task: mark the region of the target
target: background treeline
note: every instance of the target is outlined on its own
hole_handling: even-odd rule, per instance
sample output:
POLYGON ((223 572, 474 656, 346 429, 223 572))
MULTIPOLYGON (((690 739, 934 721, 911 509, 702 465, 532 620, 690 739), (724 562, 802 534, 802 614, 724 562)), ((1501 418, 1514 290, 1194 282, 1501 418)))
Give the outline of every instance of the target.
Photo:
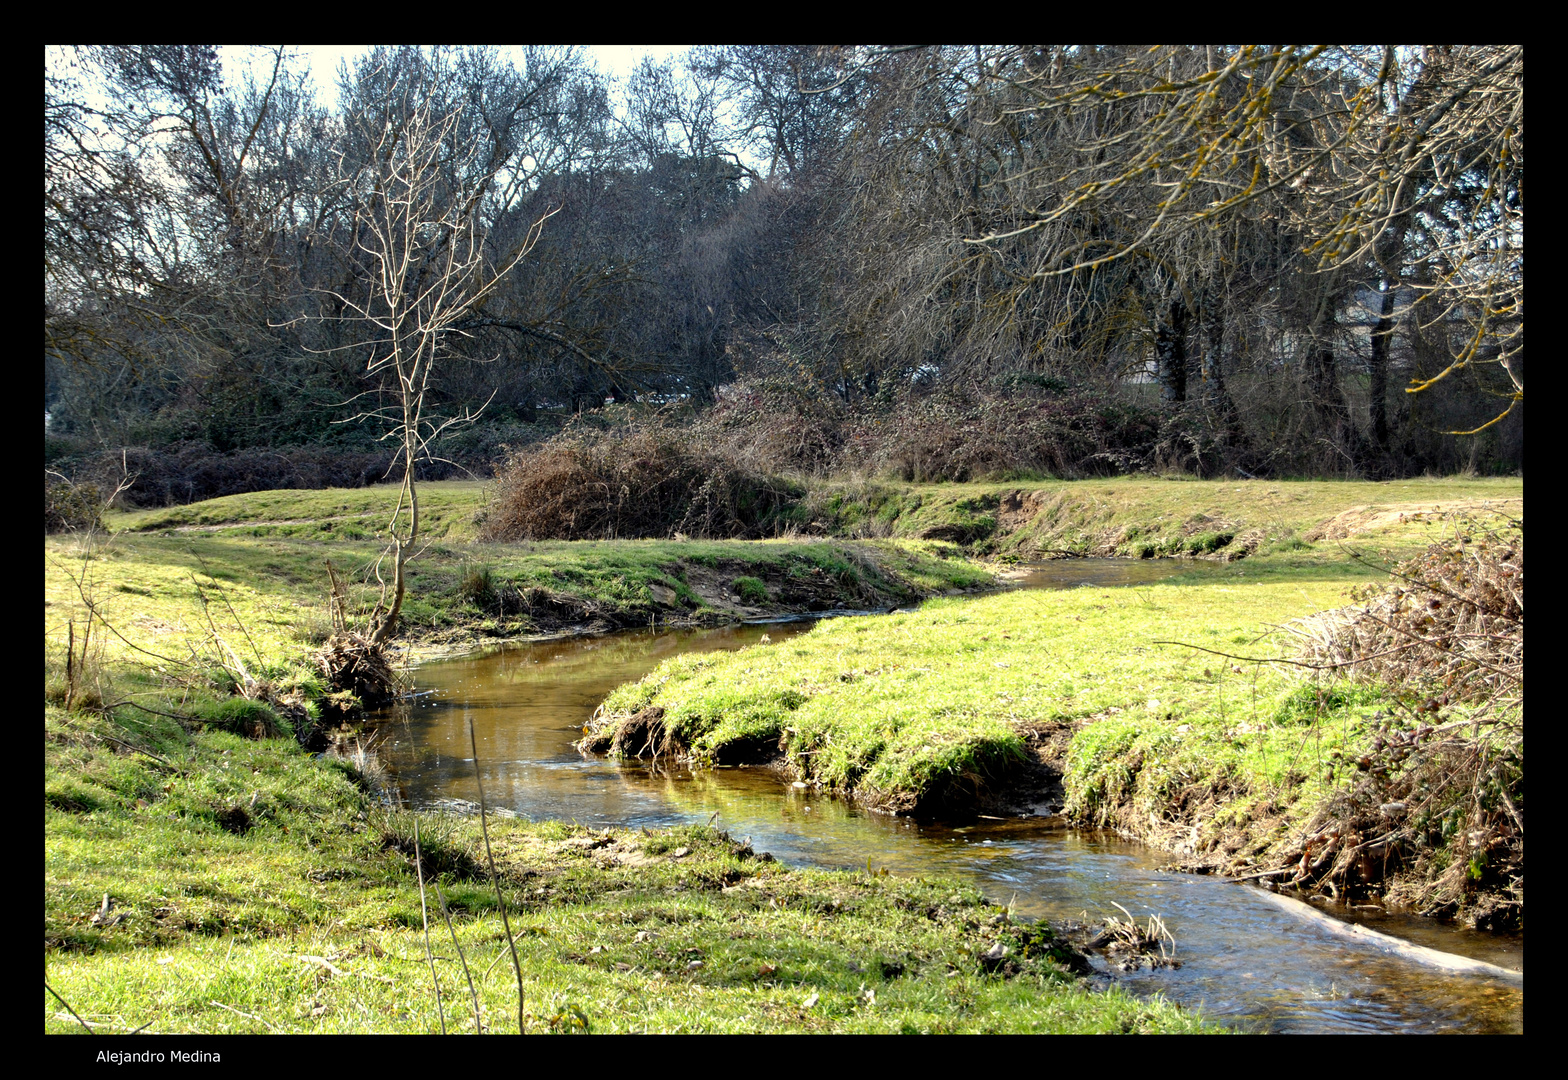
POLYGON ((488 471, 515 451, 526 469, 588 468, 629 481, 645 461, 680 452, 691 476, 868 473, 925 480, 1173 469, 1202 473, 1389 476, 1432 470, 1518 471, 1523 466, 1522 48, 1515 46, 1235 47, 705 47, 614 84, 579 49, 378 49, 340 69, 332 108, 314 97, 302 60, 282 51, 237 77, 207 47, 137 46, 53 50, 45 59, 45 468, 108 488, 134 474, 124 498, 145 505, 269 487, 364 483, 385 477, 393 456, 374 423, 343 422, 394 401, 393 386, 366 379, 376 331, 349 315, 375 284, 361 229, 374 161, 421 110, 451 118, 441 180, 448 198, 476 205, 489 265, 503 265, 543 225, 534 248, 445 341, 425 401, 444 417, 485 409, 438 448, 429 477, 488 471), (624 415, 575 420, 613 398, 624 415))

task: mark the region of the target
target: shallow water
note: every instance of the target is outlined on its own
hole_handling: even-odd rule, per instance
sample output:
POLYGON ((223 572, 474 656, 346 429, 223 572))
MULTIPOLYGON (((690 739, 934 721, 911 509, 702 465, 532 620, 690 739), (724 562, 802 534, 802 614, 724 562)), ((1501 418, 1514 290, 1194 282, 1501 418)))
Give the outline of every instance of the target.
MULTIPOLYGON (((966 824, 927 823, 872 814, 820 794, 788 787, 766 770, 735 768, 693 772, 582 756, 570 745, 609 690, 681 652, 728 650, 809 631, 810 621, 702 630, 635 632, 510 647, 490 654, 426 664, 415 673, 420 697, 383 727, 383 747, 401 798, 411 806, 432 807, 477 799, 466 724, 473 719, 489 804, 529 817, 635 828, 708 821, 717 810, 719 826, 790 863, 862 869, 869 863, 898 874, 962 876, 1023 915, 1061 920, 1095 920, 1114 913, 1113 900, 1138 916, 1159 913, 1175 936, 1180 969, 1113 975, 1126 988, 1143 994, 1162 993, 1215 1019, 1250 1029, 1298 1032, 1401 1031, 1522 1032, 1522 988, 1482 977, 1447 975, 1342 939, 1272 905, 1243 886, 1156 870, 1170 857, 1108 834, 1074 831, 1051 819, 979 820, 966 824)), ((1523 970, 1523 936, 1478 934, 1397 915, 1343 912, 1372 927, 1428 946, 1523 970)), ((1191 565, 1121 560, 1063 560, 1032 568, 1021 584, 1035 588, 1147 583, 1191 565)))

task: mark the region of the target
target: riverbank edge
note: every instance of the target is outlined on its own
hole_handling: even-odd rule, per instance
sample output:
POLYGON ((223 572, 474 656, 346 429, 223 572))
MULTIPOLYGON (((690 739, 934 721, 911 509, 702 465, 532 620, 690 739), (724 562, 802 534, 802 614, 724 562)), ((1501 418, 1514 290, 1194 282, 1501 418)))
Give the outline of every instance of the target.
MULTIPOLYGON (((152 1031, 434 1031, 428 991, 416 985, 383 1003, 387 1022, 359 1023, 330 988, 352 971, 359 994, 411 978, 382 956, 420 956, 411 819, 375 806, 372 758, 309 756, 257 708, 232 725, 225 698, 167 687, 148 669, 118 670, 114 698, 73 712, 55 701, 46 663, 46 982, 45 1032, 80 1031, 76 1013, 99 1031, 131 1030, 151 1012, 163 1019, 152 1031), (226 943, 224 957, 261 974, 252 983, 211 970, 209 943, 226 943), (298 979, 299 956, 316 966, 314 979, 298 979), (369 882, 364 898, 338 882, 369 882)), ((669 986, 689 1007, 661 1030, 1000 1031, 1050 1030, 1193 1031, 1204 1027, 1190 1012, 1081 982, 1082 956, 1045 926, 1020 923, 969 887, 778 867, 715 830, 599 834, 553 822, 536 825, 494 817, 489 824, 501 874, 543 942, 567 942, 573 922, 602 926, 624 917, 628 905, 670 905, 670 890, 700 894, 708 922, 767 921, 757 903, 788 916, 834 916, 849 941, 899 941, 929 922, 948 944, 850 960, 773 979, 784 967, 765 958, 730 959, 709 987, 687 952, 633 965, 588 946, 535 949, 524 974, 553 1007, 533 1006, 526 1022, 544 1030, 627 1030, 661 1012, 615 1011, 628 985, 669 986), (552 850, 517 860, 505 854, 543 828, 552 850), (842 891, 849 882, 861 904, 820 910, 821 897, 842 891), (547 903, 561 873, 575 881, 567 909, 547 903), (540 862, 592 854, 588 863, 553 875, 540 862), (759 1024, 747 1019, 760 992, 773 1015, 759 1024), (602 992, 593 1004, 581 986, 586 966, 602 992), (681 881, 662 882, 678 857, 681 881), (760 873, 769 887, 751 892, 760 873)), ((496 909, 484 890, 483 846, 476 822, 426 817, 427 887, 443 884, 457 934, 471 949, 494 948, 496 909)), ((503 1025, 502 978, 480 985, 486 1025, 503 1025)), ((817 934, 798 928, 777 931, 784 952, 803 950, 817 934)), ((301 664, 309 651, 300 643, 273 661, 301 664)), ((724 944, 716 935, 695 940, 709 958, 724 944)), ((462 983, 448 984, 448 1009, 456 1010, 462 983)))
MULTIPOLYGON (((823 789, 877 811, 926 817, 1059 816, 1077 827, 1110 828, 1123 837, 1171 853, 1170 870, 1235 877, 1312 880, 1297 833, 1330 794, 1326 779, 1341 762, 1355 762, 1373 735, 1344 735, 1343 730, 1373 727, 1388 699, 1376 686, 1341 683, 1298 687, 1282 682, 1265 696, 1263 725, 1325 724, 1343 729, 1336 741, 1318 748, 1315 759, 1292 756, 1290 768, 1267 784, 1232 765, 1194 773, 1170 767, 1169 761, 1216 744, 1216 732, 1183 706, 1138 699, 1101 702, 1097 713, 1062 722, 1019 721, 943 765, 946 737, 927 735, 931 766, 913 769, 916 787, 835 781, 819 769, 821 746, 855 736, 829 730, 804 743, 794 727, 751 731, 710 710, 730 707, 742 714, 792 692, 764 676, 754 689, 726 673, 744 662, 724 657, 713 675, 668 663, 612 695, 591 721, 579 746, 586 751, 637 756, 663 752, 698 767, 711 764, 769 766, 788 780, 823 789), (685 689, 707 679, 727 688, 717 696, 685 689), (1177 776, 1145 782, 1145 771, 1177 776)), ((1522 927, 1522 898, 1506 881, 1482 879, 1460 910, 1438 914, 1488 926, 1499 900, 1518 911, 1498 928, 1522 927)), ((1422 879, 1399 867, 1367 873, 1350 895, 1379 902, 1399 885, 1422 879)), ((885 664, 853 655, 857 644, 839 638, 836 643, 840 682, 878 675, 885 664)), ((1243 731, 1260 732, 1257 718, 1223 733, 1223 741, 1237 746, 1243 731)), ((980 617, 970 634, 984 640, 1006 628, 980 617)), ((1284 557, 1249 562, 1255 579, 1284 557)), ((1204 653, 1203 682, 1224 668, 1204 653)), ((1211 582, 1220 591, 1233 593, 1239 578, 1211 582)), ((922 635, 912 625, 887 634, 922 635)), ((832 685, 830 669, 817 680, 832 685)), ((817 658, 831 669, 835 658, 817 658)))

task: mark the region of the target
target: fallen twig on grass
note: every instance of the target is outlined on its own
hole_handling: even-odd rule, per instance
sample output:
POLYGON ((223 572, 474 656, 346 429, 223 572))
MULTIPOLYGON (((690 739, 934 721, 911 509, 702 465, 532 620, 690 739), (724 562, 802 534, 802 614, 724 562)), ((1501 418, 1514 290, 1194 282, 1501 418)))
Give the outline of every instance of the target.
POLYGON ((46 979, 45 986, 46 990, 52 995, 89 1034, 94 1034, 90 1025, 80 1017, 65 999, 48 984, 46 979))
POLYGON ((258 1015, 247 1013, 220 1002, 214 1001, 209 1001, 209 1005, 224 1009, 242 1017, 254 1020, 263 1024, 270 1030, 276 1033, 280 1030, 264 1018, 258 1015))
POLYGON ((502 895, 491 849, 486 821, 486 809, 482 778, 473 721, 470 716, 468 724, 479 798, 481 827, 492 882, 500 909, 518 986, 518 1006, 519 1034, 525 1034, 524 990, 520 962, 516 954, 515 941, 510 928, 505 901, 502 895))

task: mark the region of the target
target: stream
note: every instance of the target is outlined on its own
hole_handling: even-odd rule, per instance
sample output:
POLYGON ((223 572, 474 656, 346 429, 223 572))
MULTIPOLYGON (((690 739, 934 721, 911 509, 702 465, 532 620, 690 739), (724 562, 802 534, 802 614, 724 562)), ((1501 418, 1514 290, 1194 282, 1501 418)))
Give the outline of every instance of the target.
MULTIPOLYGON (((1171 856, 1106 832, 1074 830, 1058 819, 979 819, 964 823, 934 823, 875 814, 816 792, 790 788, 769 771, 740 767, 693 771, 581 756, 571 744, 607 693, 682 652, 740 649, 768 634, 773 642, 810 630, 814 619, 698 630, 629 631, 610 635, 525 644, 419 666, 413 704, 387 714, 380 745, 400 801, 417 808, 465 807, 477 798, 466 724, 475 723, 488 803, 530 819, 560 819, 597 827, 654 828, 707 821, 717 811, 719 827, 790 864, 837 868, 884 867, 897 874, 963 877, 1023 916, 1095 922, 1122 906, 1139 918, 1158 913, 1174 935, 1180 968, 1106 974, 1134 993, 1165 997, 1242 1030, 1281 1032, 1523 1032, 1523 987, 1481 976, 1450 975, 1337 936, 1269 903, 1248 886, 1158 870, 1171 856)), ((1335 914, 1422 945, 1522 971, 1524 936, 1479 933, 1378 910, 1324 908, 1335 914)), ((1025 588, 1137 585, 1192 568, 1172 561, 1060 560, 1029 568, 1017 584, 1025 588)))

